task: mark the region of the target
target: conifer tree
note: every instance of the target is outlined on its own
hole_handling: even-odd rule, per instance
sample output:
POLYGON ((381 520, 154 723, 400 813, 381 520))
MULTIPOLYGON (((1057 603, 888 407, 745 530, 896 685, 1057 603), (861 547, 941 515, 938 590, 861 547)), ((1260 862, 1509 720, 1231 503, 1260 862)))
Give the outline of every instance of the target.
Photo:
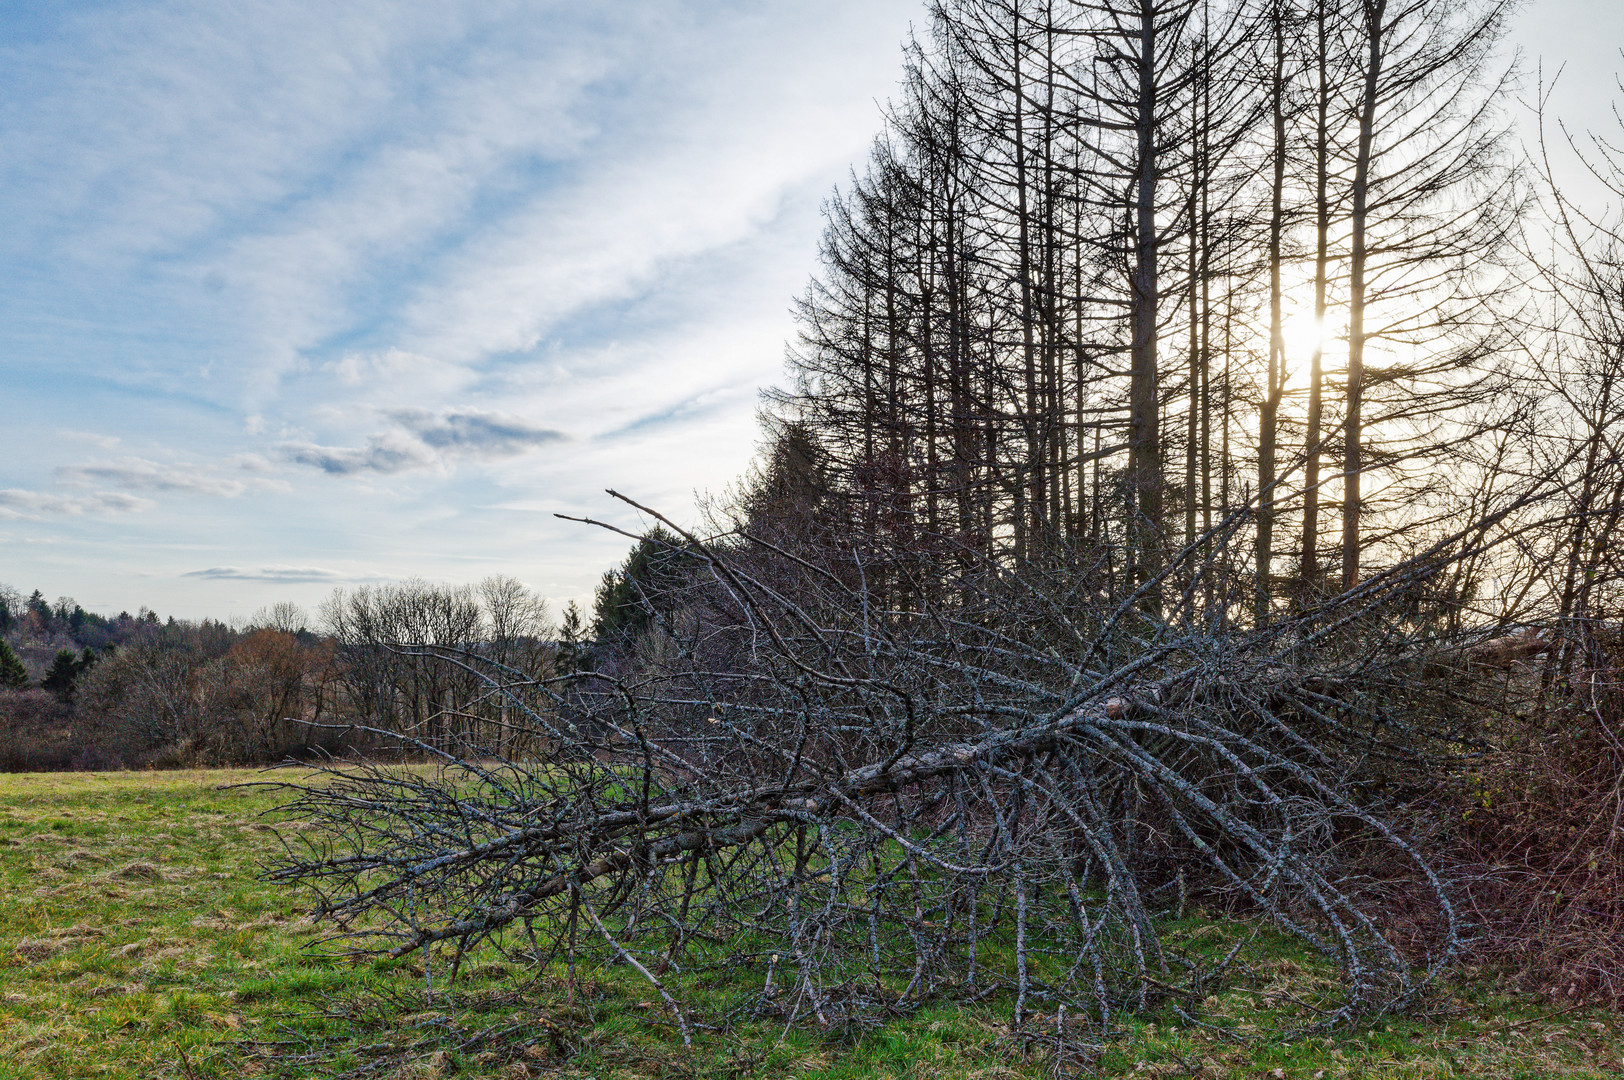
POLYGON ((76 687, 77 681, 94 663, 95 656, 87 647, 81 656, 76 657, 72 650, 64 649, 57 651, 50 668, 41 683, 42 688, 52 691, 65 701, 71 697, 76 687))
POLYGON ((23 664, 8 642, 0 640, 0 687, 8 689, 20 689, 27 685, 27 672, 23 664))

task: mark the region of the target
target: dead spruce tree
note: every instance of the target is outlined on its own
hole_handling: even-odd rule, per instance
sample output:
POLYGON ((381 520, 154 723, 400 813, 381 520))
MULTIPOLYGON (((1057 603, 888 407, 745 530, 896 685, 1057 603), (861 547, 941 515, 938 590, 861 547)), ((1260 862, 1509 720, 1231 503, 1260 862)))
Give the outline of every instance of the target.
MULTIPOLYGON (((908 589, 909 608, 874 605, 863 557, 814 540, 795 547, 738 530, 703 539, 650 511, 687 573, 648 605, 652 624, 635 654, 599 670, 534 681, 478 652, 438 646, 413 650, 479 677, 544 751, 535 761, 496 760, 481 746, 423 746, 443 771, 348 768, 296 789, 287 811, 304 824, 274 879, 311 888, 342 946, 400 957, 437 946, 452 949, 451 978, 466 951, 488 940, 544 963, 592 957, 632 965, 660 990, 687 1035, 679 982, 697 966, 720 965, 766 1009, 837 1024, 941 994, 1007 991, 1017 1028, 1038 1012, 1106 1022, 1123 1012, 1165 1007, 1193 1021, 1243 949, 1217 956, 1168 940, 1163 928, 1192 895, 1297 936, 1340 974, 1340 991, 1302 1002, 1305 1024, 1333 1024, 1413 1004, 1462 940, 1446 884, 1392 824, 1384 794, 1429 752, 1469 742, 1473 713, 1447 677, 1454 653, 1436 638, 1436 584, 1462 562, 1537 529, 1526 490, 1341 596, 1256 629, 1213 628, 1196 586, 1165 595, 1164 616, 1148 619, 1136 591, 1109 593, 1105 566, 1083 545, 1022 565, 966 560, 951 590, 908 589), (1402 941, 1382 915, 1398 910, 1415 930, 1402 941)), ((1169 562, 1164 575, 1200 580, 1199 553, 1242 543, 1244 507, 1169 562)), ((939 566, 934 557, 889 567, 893 579, 939 566)), ((1245 608, 1251 583, 1238 577, 1230 603, 1245 608)))

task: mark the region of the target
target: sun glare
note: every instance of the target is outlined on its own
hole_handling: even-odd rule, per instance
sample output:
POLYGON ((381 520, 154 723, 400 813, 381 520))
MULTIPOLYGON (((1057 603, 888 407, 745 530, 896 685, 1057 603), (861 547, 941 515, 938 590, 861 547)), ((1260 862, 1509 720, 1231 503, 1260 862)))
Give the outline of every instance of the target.
POLYGON ((1281 325, 1287 364, 1289 368, 1306 367, 1316 346, 1324 344, 1324 321, 1309 315, 1286 317, 1281 325))

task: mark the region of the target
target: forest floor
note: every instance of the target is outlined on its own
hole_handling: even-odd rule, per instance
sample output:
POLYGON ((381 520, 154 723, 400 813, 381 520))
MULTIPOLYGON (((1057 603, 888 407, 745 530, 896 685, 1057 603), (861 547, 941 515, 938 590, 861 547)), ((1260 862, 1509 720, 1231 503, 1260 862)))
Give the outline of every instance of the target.
POLYGON ((1116 1037, 1093 1047, 1074 1041, 1061 1061, 1040 1037, 1018 1042, 1008 1034, 1009 1003, 993 997, 973 1006, 931 1004, 862 1031, 830 1034, 736 1011, 721 1032, 729 987, 721 980, 692 1007, 696 1047, 686 1052, 654 991, 622 967, 536 976, 492 951, 474 957, 451 993, 425 984, 444 969, 415 962, 351 961, 314 952, 315 931, 301 915, 308 898, 259 880, 264 865, 282 852, 275 828, 261 817, 279 801, 275 789, 236 786, 266 778, 251 771, 0 775, 0 1079, 111 1077, 196 1079, 237 1076, 502 1077, 1030 1078, 1083 1076, 1312 1078, 1615 1077, 1624 1072, 1624 1018, 1603 1011, 1556 1007, 1509 993, 1487 974, 1463 975, 1422 1014, 1293 1042, 1270 1033, 1269 994, 1306 970, 1287 954, 1229 995, 1247 1041, 1236 1042, 1150 1020, 1125 1022, 1116 1037))

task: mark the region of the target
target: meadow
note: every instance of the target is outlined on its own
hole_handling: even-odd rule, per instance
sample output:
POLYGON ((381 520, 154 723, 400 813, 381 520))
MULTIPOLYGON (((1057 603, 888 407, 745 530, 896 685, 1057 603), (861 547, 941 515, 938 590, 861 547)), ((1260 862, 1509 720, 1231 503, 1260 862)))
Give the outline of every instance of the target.
MULTIPOLYGON (((995 993, 974 1002, 932 1001, 865 1030, 821 1031, 749 1007, 753 985, 720 966, 684 989, 696 1046, 683 1050, 667 1011, 649 986, 623 967, 533 970, 519 959, 486 949, 473 957, 450 989, 433 958, 386 962, 325 952, 306 916, 308 898, 260 879, 282 849, 273 815, 282 793, 255 783, 279 776, 244 770, 13 774, 0 781, 0 1079, 282 1076, 471 1077, 1009 1078, 1071 1076, 1342 1078, 1613 1077, 1624 1071, 1624 1023, 1612 1013, 1543 1002, 1511 993, 1494 973, 1466 970, 1420 1014, 1291 1042, 1271 1033, 1270 1003, 1306 979, 1313 966, 1284 947, 1211 1006, 1235 1021, 1243 1040, 1147 1018, 1126 1022, 1112 1038, 1057 1056, 1041 1037, 1041 1017, 1023 1040, 1009 1032, 1010 1004, 995 993)), ((1193 919, 1173 932, 1198 935, 1212 929, 1193 919)))

